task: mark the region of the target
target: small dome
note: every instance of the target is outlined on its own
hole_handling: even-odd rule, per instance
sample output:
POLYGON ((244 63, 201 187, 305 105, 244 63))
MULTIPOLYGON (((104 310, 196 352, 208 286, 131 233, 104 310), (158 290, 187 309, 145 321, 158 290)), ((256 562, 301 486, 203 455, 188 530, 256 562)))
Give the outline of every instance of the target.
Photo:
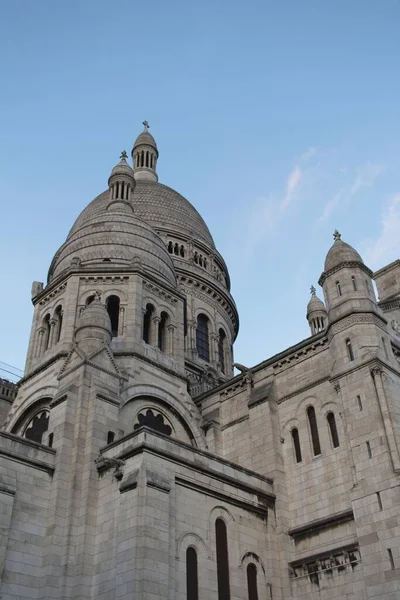
POLYGON ((146 130, 139 134, 135 141, 133 148, 135 148, 140 145, 148 145, 154 147, 157 151, 157 145, 154 138, 149 132, 147 129, 146 130))
POLYGON ((120 175, 131 178, 133 181, 134 177, 134 174, 133 170, 126 160, 127 155, 125 151, 121 155, 121 159, 119 163, 112 169, 109 180, 112 176, 120 175))
POLYGON ((335 230, 334 236, 335 242, 329 250, 326 256, 324 270, 326 272, 346 262, 357 262, 364 265, 362 258, 356 250, 348 244, 342 241, 339 233, 335 230))
POLYGON ((99 292, 97 293, 92 302, 85 307, 81 313, 75 334, 76 340, 78 344, 87 339, 97 339, 108 343, 111 341, 112 335, 111 323, 109 315, 105 306, 101 301, 99 292))
POLYGON ((326 312, 326 308, 324 304, 316 294, 316 290, 312 285, 311 290, 311 297, 308 303, 307 308, 307 316, 313 312, 320 311, 326 312))

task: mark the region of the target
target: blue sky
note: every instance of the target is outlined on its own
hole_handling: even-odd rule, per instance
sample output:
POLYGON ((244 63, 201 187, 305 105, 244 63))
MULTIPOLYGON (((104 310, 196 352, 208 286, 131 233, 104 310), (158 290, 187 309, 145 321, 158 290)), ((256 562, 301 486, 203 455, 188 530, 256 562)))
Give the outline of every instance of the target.
POLYGON ((273 0, 200 0, 155 0, 151 2, 87 0, 70 2, 3 0, 0 27, 0 133, 1 231, 0 360, 23 369, 32 316, 30 293, 32 280, 45 281, 52 256, 63 241, 75 218, 91 199, 106 188, 109 173, 124 148, 129 152, 144 118, 149 121, 160 150, 159 179, 185 195, 203 215, 231 272, 233 294, 239 309, 242 327, 235 348, 236 361, 251 366, 309 335, 305 314, 311 283, 317 283, 335 228, 360 251, 367 264, 375 270, 400 256, 400 126, 399 115, 400 3, 396 0, 273 0))

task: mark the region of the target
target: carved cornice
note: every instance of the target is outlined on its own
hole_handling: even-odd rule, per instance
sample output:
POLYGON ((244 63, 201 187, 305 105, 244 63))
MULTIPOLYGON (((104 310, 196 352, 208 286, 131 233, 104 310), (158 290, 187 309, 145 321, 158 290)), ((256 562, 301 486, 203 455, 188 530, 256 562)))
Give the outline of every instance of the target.
POLYGON ((68 396, 67 394, 63 394, 62 396, 54 398, 50 403, 49 406, 51 409, 67 400, 68 396))
POLYGON ((378 304, 379 306, 384 312, 392 310, 398 308, 400 308, 400 298, 399 298, 391 300, 379 302, 378 304))
POLYGON ((292 538, 297 539, 310 535, 314 535, 319 531, 350 521, 354 520, 354 514, 352 509, 348 509, 319 519, 314 520, 302 525, 290 529, 288 533, 292 538))
POLYGON ((328 337, 324 337, 321 339, 317 340, 306 346, 284 357, 276 362, 273 366, 276 374, 304 360, 309 358, 314 355, 326 349, 328 342, 328 337))
POLYGON ((289 570, 292 580, 296 581, 308 579, 312 583, 319 585, 319 577, 332 577, 335 572, 344 572, 349 568, 352 572, 356 565, 362 561, 358 543, 353 541, 353 543, 333 548, 327 551, 323 551, 289 563, 289 570))
POLYGON ((143 280, 143 285, 146 290, 162 298, 168 302, 172 304, 177 304, 178 298, 162 288, 144 279, 143 280))
POLYGON ((339 321, 337 321, 330 325, 328 333, 329 340, 334 335, 341 332, 350 327, 357 324, 373 324, 377 326, 386 332, 387 330, 385 322, 379 317, 373 313, 366 313, 354 313, 345 317, 339 321))
POLYGON ((247 414, 230 422, 222 426, 221 429, 223 431, 227 429, 243 422, 249 419, 249 415, 247 414))
POLYGON ((156 367, 165 372, 172 375, 178 379, 187 383, 186 377, 167 367, 163 365, 156 361, 154 361, 142 354, 136 352, 130 351, 116 351, 113 353, 115 358, 120 357, 133 357, 138 359, 151 365, 156 367))
POLYGON ((18 382, 17 386, 20 387, 35 376, 49 367, 54 363, 61 359, 65 359, 69 356, 69 352, 63 351, 58 353, 45 362, 40 365, 34 370, 30 372, 18 382))
POLYGON ((328 277, 345 268, 352 268, 350 269, 358 268, 365 272, 370 278, 373 278, 373 273, 367 266, 362 263, 355 261, 347 261, 349 262, 344 262, 338 265, 327 271, 322 273, 318 282, 321 287, 325 281, 328 277))
POLYGON ((91 276, 87 275, 88 276, 82 276, 78 279, 83 282, 93 284, 101 283, 102 284, 111 284, 118 283, 119 285, 128 283, 129 279, 129 275, 105 275, 101 276, 95 275, 91 276))
POLYGON ((67 281, 66 281, 61 284, 53 289, 40 300, 39 303, 40 306, 43 306, 48 303, 63 292, 66 289, 67 285, 67 281))

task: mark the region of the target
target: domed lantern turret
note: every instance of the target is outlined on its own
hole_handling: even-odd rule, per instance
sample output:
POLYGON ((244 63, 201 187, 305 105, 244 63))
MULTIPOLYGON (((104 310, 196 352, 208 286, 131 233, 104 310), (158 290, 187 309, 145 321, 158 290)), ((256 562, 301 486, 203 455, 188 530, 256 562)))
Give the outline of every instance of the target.
POLYGON ((135 142, 131 153, 134 169, 134 176, 137 181, 142 180, 157 182, 158 178, 156 170, 157 160, 159 155, 156 142, 153 137, 149 132, 149 125, 147 121, 143 121, 144 130, 137 138, 135 142))
POLYGON ((307 308, 307 319, 311 330, 311 334, 314 335, 326 329, 327 323, 327 312, 324 303, 320 300, 316 294, 316 290, 314 286, 311 286, 311 297, 308 303, 307 308))
POLYGON ((127 155, 126 151, 122 151, 120 158, 120 161, 113 169, 109 178, 108 183, 110 191, 110 201, 107 208, 110 210, 132 209, 131 199, 135 186, 134 172, 127 162, 127 155))

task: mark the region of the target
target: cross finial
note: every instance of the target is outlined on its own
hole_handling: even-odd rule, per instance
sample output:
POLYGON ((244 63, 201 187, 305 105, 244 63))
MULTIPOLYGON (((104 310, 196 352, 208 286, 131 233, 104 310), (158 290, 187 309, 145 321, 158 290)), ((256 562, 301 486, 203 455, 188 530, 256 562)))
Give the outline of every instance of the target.
POLYGON ((310 289, 311 295, 314 296, 316 295, 316 290, 314 286, 312 285, 310 289))
POLYGON ((333 235, 334 240, 337 241, 341 239, 341 235, 336 228, 333 235))
POLYGON ((144 125, 144 130, 145 132, 148 131, 149 127, 150 128, 149 124, 147 120, 144 120, 142 124, 144 125))
POLYGON ((120 158, 123 159, 127 159, 128 157, 127 153, 124 149, 121 153, 120 158))

